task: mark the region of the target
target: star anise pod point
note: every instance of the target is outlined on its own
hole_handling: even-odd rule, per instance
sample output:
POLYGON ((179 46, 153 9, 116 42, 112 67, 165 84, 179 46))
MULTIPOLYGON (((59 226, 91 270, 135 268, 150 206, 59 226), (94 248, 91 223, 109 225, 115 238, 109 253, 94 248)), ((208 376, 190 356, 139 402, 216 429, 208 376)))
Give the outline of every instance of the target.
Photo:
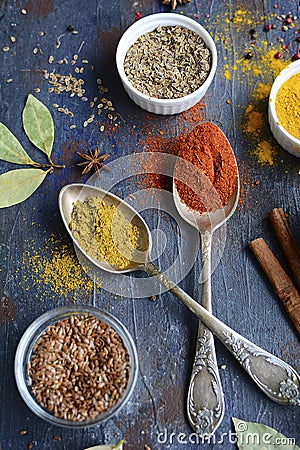
POLYGON ((110 156, 109 154, 105 154, 101 155, 100 153, 100 149, 97 145, 93 153, 90 148, 88 148, 89 152, 88 154, 86 153, 77 152, 78 155, 86 161, 76 164, 79 166, 85 166, 82 172, 83 175, 86 174, 93 168, 98 175, 99 175, 99 170, 102 168, 109 170, 109 168, 105 166, 104 161, 110 156))

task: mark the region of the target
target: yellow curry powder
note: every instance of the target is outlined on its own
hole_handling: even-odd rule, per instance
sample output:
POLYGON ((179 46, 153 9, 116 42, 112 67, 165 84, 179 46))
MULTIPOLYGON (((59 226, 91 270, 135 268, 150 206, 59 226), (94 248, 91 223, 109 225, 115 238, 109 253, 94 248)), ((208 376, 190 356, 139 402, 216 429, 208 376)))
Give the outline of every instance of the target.
POLYGON ((246 118, 245 125, 245 132, 249 134, 259 134, 261 131, 263 124, 263 114, 259 111, 256 110, 254 106, 251 103, 246 109, 245 114, 246 118))
POLYGON ((274 165, 274 154, 275 150, 270 142, 266 140, 261 140, 263 141, 258 142, 256 147, 254 151, 254 153, 257 157, 259 162, 264 165, 268 165, 270 166, 274 165))
POLYGON ((22 280, 27 291, 34 286, 39 286, 43 287, 43 291, 47 292, 47 296, 58 301, 60 296, 71 296, 75 301, 75 293, 82 292, 86 294, 94 290, 94 284, 84 271, 78 261, 72 243, 65 243, 63 239, 52 236, 45 241, 43 248, 36 248, 35 242, 27 242, 33 248, 25 252, 22 259, 24 265, 30 268, 26 276, 22 275, 22 280))
POLYGON ((275 107, 278 119, 280 124, 293 136, 298 139, 300 139, 300 72, 288 78, 279 89, 275 101, 275 107))
POLYGON ((89 198, 84 201, 79 201, 74 202, 70 227, 75 238, 80 246, 88 255, 97 260, 101 261, 105 261, 111 265, 120 269, 125 269, 129 266, 132 259, 134 251, 138 245, 139 232, 138 228, 130 223, 115 205, 106 203, 103 199, 97 198, 89 198))
MULTIPOLYGON (((290 51, 282 51, 282 47, 277 41, 273 44, 268 37, 261 39, 261 34, 257 40, 251 39, 249 32, 253 25, 258 30, 264 28, 266 19, 258 10, 246 6, 229 9, 216 15, 214 21, 210 18, 207 22, 207 26, 215 36, 215 40, 221 47, 223 58, 223 76, 227 82, 238 80, 239 84, 246 86, 253 91, 250 102, 244 109, 243 124, 243 131, 252 142, 252 152, 256 157, 259 164, 273 166, 278 147, 275 141, 271 139, 269 126, 266 114, 268 98, 273 80, 291 61, 290 51), (237 46, 239 34, 250 37, 246 47, 237 46), (277 52, 282 53, 282 59, 274 57, 277 52)), ((278 10, 268 14, 268 20, 277 20, 278 10)), ((300 136, 300 124, 296 135, 300 136)))
POLYGON ((265 83, 258 83, 252 95, 252 102, 245 108, 243 130, 251 139, 254 145, 254 149, 253 152, 256 157, 258 162, 262 165, 267 165, 271 166, 274 165, 274 161, 277 151, 276 143, 273 143, 265 138, 265 134, 264 131, 269 129, 267 118, 265 111, 266 106, 271 87, 271 84, 265 83))

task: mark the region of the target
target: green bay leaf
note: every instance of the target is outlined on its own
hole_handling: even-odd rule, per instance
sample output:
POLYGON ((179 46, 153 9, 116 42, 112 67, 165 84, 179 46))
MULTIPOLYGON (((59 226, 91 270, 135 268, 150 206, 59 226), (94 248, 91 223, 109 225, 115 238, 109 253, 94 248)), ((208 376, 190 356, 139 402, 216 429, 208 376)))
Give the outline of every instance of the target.
POLYGON ((28 164, 30 165, 35 164, 34 162, 23 148, 19 141, 17 139, 6 126, 2 123, 0 123, 0 159, 6 161, 13 163, 20 164, 28 164))
POLYGON ((16 204, 20 203, 28 198, 40 185, 45 178, 49 170, 45 171, 40 169, 28 168, 29 169, 18 169, 7 172, 0 175, 0 208, 8 207, 16 204))
POLYGON ((247 422, 234 417, 232 419, 237 437, 237 445, 240 450, 300 450, 298 446, 295 445, 295 439, 286 437, 269 426, 263 424, 252 422, 247 422))
POLYGON ((31 94, 29 94, 22 114, 23 124, 24 130, 30 141, 50 158, 54 140, 54 123, 50 112, 44 104, 31 94))

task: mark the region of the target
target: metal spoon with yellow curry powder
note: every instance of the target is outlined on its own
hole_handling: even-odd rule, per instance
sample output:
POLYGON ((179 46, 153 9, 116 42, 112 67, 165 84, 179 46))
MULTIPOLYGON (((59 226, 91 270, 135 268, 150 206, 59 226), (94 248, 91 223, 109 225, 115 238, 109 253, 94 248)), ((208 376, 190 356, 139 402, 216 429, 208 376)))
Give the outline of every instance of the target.
MULTIPOLYGON (((200 305, 173 282, 167 278, 165 274, 159 271, 151 260, 151 251, 152 243, 150 230, 144 220, 132 207, 115 195, 96 187, 80 184, 66 185, 59 194, 59 206, 63 221, 75 245, 95 267, 95 269, 104 270, 116 274, 140 270, 144 271, 153 277, 191 310, 218 338, 227 348, 242 366, 262 391, 272 400, 285 405, 300 405, 300 377, 294 369, 283 361, 259 347, 230 328, 200 305), (75 201, 83 202, 90 198, 97 198, 109 205, 114 205, 116 211, 123 215, 122 224, 130 224, 138 229, 136 248, 128 243, 132 255, 126 268, 121 268, 111 265, 103 259, 99 260, 92 256, 79 244, 70 227, 75 201)), ((112 219, 110 227, 114 227, 114 219, 112 219)), ((93 222, 93 233, 95 233, 95 222, 93 222)), ((112 230, 112 236, 116 232, 112 230)), ((126 253, 125 258, 130 255, 126 253)))

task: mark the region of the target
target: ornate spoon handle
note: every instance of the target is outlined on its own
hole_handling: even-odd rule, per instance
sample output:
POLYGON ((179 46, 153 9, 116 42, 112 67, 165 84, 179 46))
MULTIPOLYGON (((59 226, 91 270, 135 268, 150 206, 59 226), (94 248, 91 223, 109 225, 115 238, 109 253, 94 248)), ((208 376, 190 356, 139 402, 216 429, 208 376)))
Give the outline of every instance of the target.
MULTIPOLYGON (((199 325, 195 356, 188 393, 187 402, 187 413, 189 421, 193 429, 201 436, 208 436, 214 433, 223 419, 225 406, 223 392, 217 362, 213 335, 209 329, 200 321, 199 325)), ((210 231, 201 232, 202 256, 202 269, 201 274, 202 280, 201 299, 201 303, 204 308, 210 312, 212 308, 211 301, 211 257, 212 235, 210 231)))
POLYGON ((152 262, 147 262, 141 268, 153 277, 171 292, 189 308, 195 315, 201 319, 204 323, 219 339, 228 349, 238 361, 262 391, 269 397, 276 402, 287 405, 296 405, 300 406, 300 378, 297 372, 293 368, 283 361, 249 341, 226 325, 201 306, 173 282, 160 272, 152 262))

